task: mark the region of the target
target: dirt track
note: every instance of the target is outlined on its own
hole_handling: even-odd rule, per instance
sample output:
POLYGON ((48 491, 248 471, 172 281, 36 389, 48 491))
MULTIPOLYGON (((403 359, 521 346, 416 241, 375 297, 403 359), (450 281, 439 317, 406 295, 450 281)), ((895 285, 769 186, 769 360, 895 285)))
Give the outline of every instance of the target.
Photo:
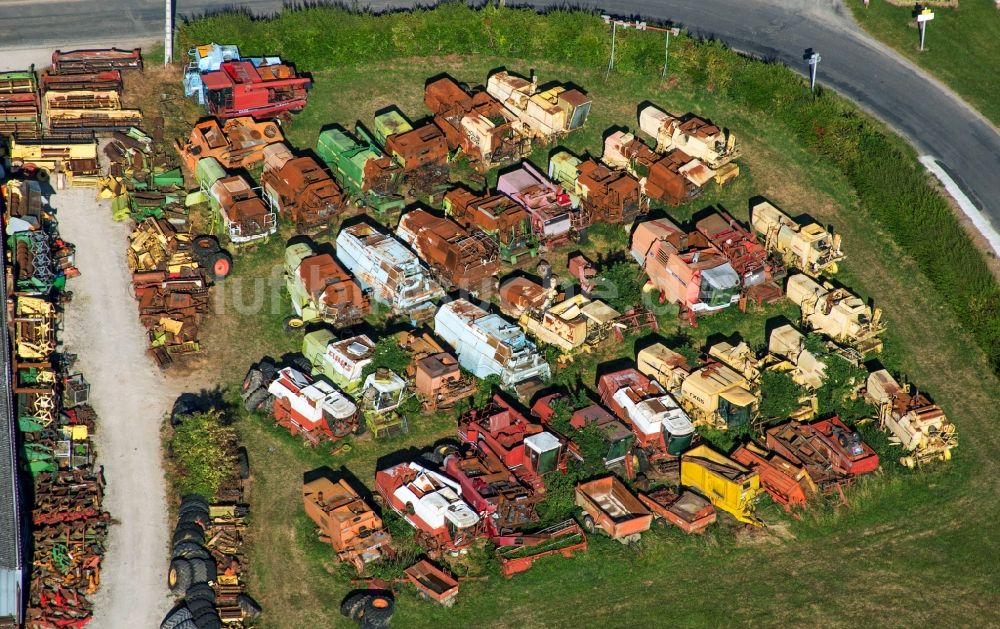
POLYGON ((92 385, 91 401, 99 417, 96 439, 98 462, 103 465, 108 486, 104 505, 117 523, 110 530, 109 548, 102 566, 102 584, 95 598, 95 618, 92 626, 98 629, 156 627, 170 606, 166 585, 167 546, 169 529, 160 443, 160 425, 175 396, 174 387, 145 355, 146 342, 129 289, 130 279, 124 253, 128 230, 126 224, 113 222, 106 201, 98 205, 92 189, 69 189, 55 193, 50 202, 56 208, 62 235, 77 246, 76 263, 83 275, 68 282, 74 296, 66 311, 64 337, 67 351, 78 354, 78 365, 92 385))

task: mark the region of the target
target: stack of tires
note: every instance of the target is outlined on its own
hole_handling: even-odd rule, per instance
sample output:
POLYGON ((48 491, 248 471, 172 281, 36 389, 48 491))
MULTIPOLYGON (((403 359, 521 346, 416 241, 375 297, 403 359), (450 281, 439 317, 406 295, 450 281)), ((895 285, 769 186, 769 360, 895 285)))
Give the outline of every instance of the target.
POLYGON ((358 623, 361 629, 383 629, 389 627, 394 610, 394 600, 391 593, 384 591, 370 590, 351 593, 343 602, 341 606, 341 614, 358 623))
POLYGON ((184 601, 170 612, 161 624, 161 629, 221 629, 223 625, 216 609, 215 592, 211 586, 217 575, 216 562, 205 545, 205 530, 209 523, 209 506, 207 500, 197 495, 188 495, 183 498, 180 505, 178 521, 172 540, 171 560, 168 572, 168 586, 172 594, 184 597, 184 601))
POLYGON ((229 253, 221 249, 219 242, 214 236, 206 235, 198 235, 193 238, 190 248, 191 257, 216 281, 221 280, 228 276, 232 269, 233 260, 229 253))

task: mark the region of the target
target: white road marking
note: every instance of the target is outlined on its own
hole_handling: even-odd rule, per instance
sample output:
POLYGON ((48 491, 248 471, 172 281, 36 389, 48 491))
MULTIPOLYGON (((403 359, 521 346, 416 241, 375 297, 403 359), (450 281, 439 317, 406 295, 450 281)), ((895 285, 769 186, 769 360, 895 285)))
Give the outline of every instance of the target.
POLYGON ((957 184, 944 170, 931 155, 924 155, 919 157, 919 161, 943 184, 946 190, 955 200, 963 212, 972 222, 975 227, 986 239, 995 254, 1000 255, 1000 235, 986 217, 965 194, 957 184))

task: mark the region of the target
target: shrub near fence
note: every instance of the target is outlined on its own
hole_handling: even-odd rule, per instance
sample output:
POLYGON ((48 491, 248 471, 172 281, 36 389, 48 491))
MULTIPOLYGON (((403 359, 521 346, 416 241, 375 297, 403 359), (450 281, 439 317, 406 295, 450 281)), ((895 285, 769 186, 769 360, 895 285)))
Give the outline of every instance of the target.
MULTIPOLYGON (((682 36, 670 44, 671 74, 687 87, 721 92, 751 112, 766 114, 787 124, 804 144, 835 163, 843 171, 857 192, 860 209, 878 223, 908 255, 912 256, 986 354, 993 371, 1000 373, 1000 288, 968 235, 964 232, 944 198, 931 187, 927 175, 909 151, 905 151, 848 102, 821 90, 814 99, 803 87, 803 79, 784 66, 745 59, 717 42, 697 42, 682 36)), ((598 15, 579 11, 555 11, 542 15, 530 9, 486 8, 475 11, 458 2, 430 8, 377 16, 324 6, 285 11, 273 19, 256 20, 239 13, 220 14, 190 21, 180 28, 180 42, 187 46, 211 41, 239 44, 246 54, 280 54, 308 72, 346 65, 415 56, 483 54, 539 59, 597 69, 606 65, 610 50, 609 30, 598 15)), ((663 38, 659 33, 622 30, 617 40, 616 73, 658 79, 663 60, 663 38)))

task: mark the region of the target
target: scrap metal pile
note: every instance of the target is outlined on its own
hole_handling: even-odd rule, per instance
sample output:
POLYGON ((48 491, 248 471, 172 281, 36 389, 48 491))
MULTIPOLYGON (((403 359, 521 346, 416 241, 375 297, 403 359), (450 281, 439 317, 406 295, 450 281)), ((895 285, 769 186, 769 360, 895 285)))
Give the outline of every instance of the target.
POLYGON ((31 527, 32 567, 28 582, 26 624, 30 629, 49 629, 84 626, 91 618, 92 605, 89 598, 100 585, 100 573, 110 516, 102 507, 104 483, 91 441, 95 430, 96 414, 88 402, 90 389, 83 375, 72 370, 75 358, 60 346, 60 333, 63 307, 70 302, 71 294, 66 291, 66 279, 79 274, 74 265, 74 247, 60 238, 58 224, 37 180, 11 179, 3 184, 5 242, 4 276, 12 342, 10 358, 15 410, 21 437, 20 464, 32 482, 31 527))

